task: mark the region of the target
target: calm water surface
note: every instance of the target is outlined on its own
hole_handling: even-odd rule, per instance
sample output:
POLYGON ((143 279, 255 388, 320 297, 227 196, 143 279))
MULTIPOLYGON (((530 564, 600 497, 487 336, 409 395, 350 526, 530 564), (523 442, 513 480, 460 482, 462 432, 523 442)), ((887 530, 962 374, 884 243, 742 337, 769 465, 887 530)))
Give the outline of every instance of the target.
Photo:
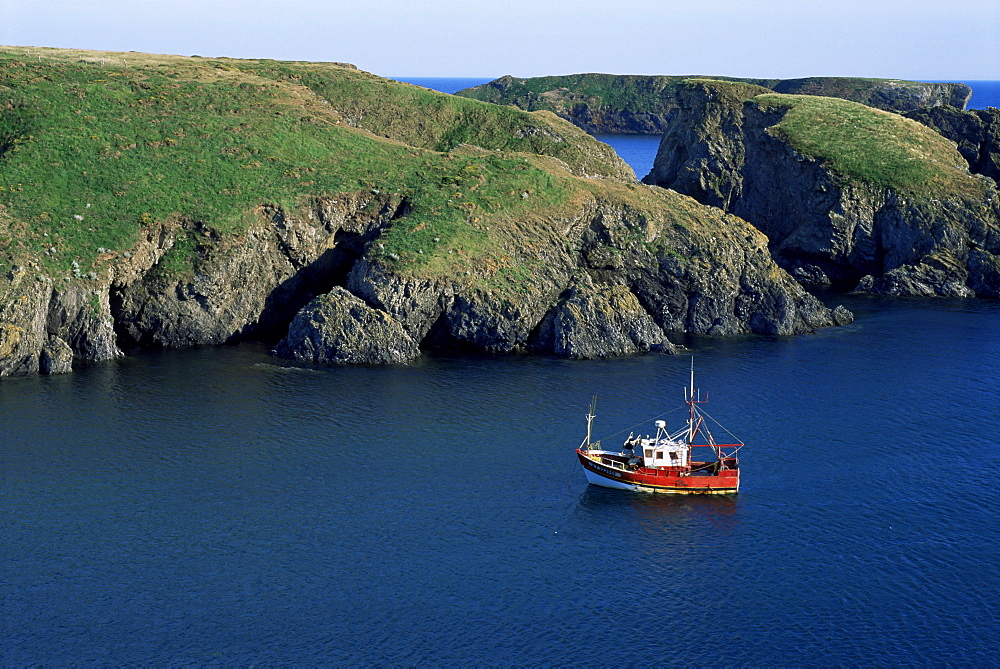
POLYGON ((1000 615, 997 547, 1000 540, 1000 443, 1000 303, 984 301, 850 299, 856 323, 794 339, 694 340, 700 387, 709 391, 709 412, 746 441, 742 493, 721 499, 651 496, 589 487, 573 458, 591 392, 600 394, 595 434, 607 438, 681 404, 689 356, 574 362, 545 357, 430 356, 407 368, 291 368, 251 346, 149 354, 90 367, 72 375, 0 382, 0 410, 6 435, 0 447, 0 664, 384 664, 679 665, 995 664, 1000 615))

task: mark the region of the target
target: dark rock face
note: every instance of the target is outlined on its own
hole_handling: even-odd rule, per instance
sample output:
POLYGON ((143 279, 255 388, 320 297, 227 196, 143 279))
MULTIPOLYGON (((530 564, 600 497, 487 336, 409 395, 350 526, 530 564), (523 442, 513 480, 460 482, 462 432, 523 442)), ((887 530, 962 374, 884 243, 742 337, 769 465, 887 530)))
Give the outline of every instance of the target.
POLYGON ((959 151, 969 164, 969 170, 975 174, 981 174, 1000 184, 1000 109, 994 108, 965 111, 951 107, 944 106, 930 109, 919 109, 905 115, 930 127, 957 144, 959 151))
POLYGON ((599 291, 586 273, 575 278, 571 286, 544 318, 531 342, 532 348, 551 352, 565 357, 586 359, 617 356, 654 351, 668 353, 676 353, 676 348, 648 312, 644 310, 634 293, 624 286, 609 286, 599 291))
POLYGON ((836 97, 848 100, 886 111, 900 113, 943 106, 949 106, 964 109, 972 96, 972 89, 964 83, 940 83, 897 80, 870 80, 842 77, 810 77, 777 81, 757 80, 752 82, 772 89, 779 93, 836 97))
POLYGON ((192 276, 177 278, 158 272, 155 265, 135 281, 122 285, 112 296, 115 325, 123 341, 133 345, 175 347, 218 344, 263 333, 280 332, 303 305, 317 295, 327 291, 340 280, 367 239, 394 217, 402 204, 400 200, 368 193, 321 201, 301 219, 288 217, 281 210, 262 207, 260 223, 240 239, 219 239, 212 230, 178 229, 162 241, 167 251, 179 235, 194 235, 198 239, 196 271, 192 276))
MULTIPOLYGON (((377 309, 386 311, 422 344, 468 347, 486 351, 507 352, 527 349, 572 357, 604 357, 650 351, 672 351, 664 332, 687 332, 715 335, 799 333, 838 323, 838 317, 776 267, 766 251, 766 238, 742 220, 716 212, 727 224, 697 229, 650 220, 639 213, 612 202, 590 201, 576 218, 565 220, 565 239, 572 240, 568 249, 563 238, 553 239, 548 263, 518 295, 478 288, 457 280, 420 281, 397 274, 373 253, 357 262, 346 287, 377 309)), ((681 203, 690 201, 675 194, 662 194, 681 203)), ((851 317, 842 310, 840 323, 851 317)))
POLYGON ((99 284, 90 291, 81 286, 74 286, 53 291, 49 306, 47 322, 47 331, 70 347, 75 357, 85 360, 106 360, 120 356, 110 312, 107 289, 102 291, 99 284))
POLYGON ((52 280, 16 266, 8 274, 5 282, 0 283, 0 375, 55 374, 71 371, 73 360, 106 360, 122 355, 116 344, 109 307, 106 279, 55 289, 52 280))
POLYGON ((665 115, 651 112, 638 112, 625 109, 615 109, 604 106, 593 106, 587 103, 576 103, 557 114, 590 134, 636 134, 659 135, 666 130, 665 115))
POLYGON ((38 373, 41 349, 48 340, 45 318, 52 291, 51 283, 31 273, 26 267, 14 266, 0 282, 0 359, 0 376, 20 376, 38 373))
POLYGON ((992 257, 1000 252, 1000 201, 994 188, 985 201, 960 193, 946 199, 908 198, 889 189, 858 181, 850 181, 828 170, 821 161, 799 153, 767 130, 782 119, 783 111, 764 108, 751 101, 734 103, 719 99, 717 92, 708 87, 690 86, 683 90, 682 105, 671 118, 670 128, 664 136, 652 171, 643 181, 685 193, 706 204, 718 206, 752 223, 769 237, 769 247, 776 262, 804 284, 834 284, 874 292, 901 295, 996 296, 998 289, 990 269, 992 257))
POLYGON ((46 375, 62 374, 72 372, 73 350, 68 344, 58 337, 51 337, 43 347, 40 355, 39 368, 39 373, 46 375))
POLYGON ((121 355, 117 345, 178 347, 216 344, 251 337, 284 337, 275 352, 292 359, 331 364, 398 364, 414 359, 421 347, 454 347, 496 352, 531 350, 578 358, 606 357, 653 351, 671 352, 667 331, 716 335, 801 333, 844 322, 850 316, 828 310, 771 261, 764 236, 744 221, 670 191, 623 184, 617 187, 627 192, 641 191, 650 209, 637 210, 623 200, 590 197, 545 223, 547 232, 522 248, 512 241, 506 249, 512 260, 533 267, 531 280, 502 285, 495 274, 439 273, 430 279, 394 262, 377 244, 381 231, 407 209, 400 197, 362 193, 323 201, 294 214, 275 207, 261 207, 258 222, 241 238, 226 238, 192 223, 149 229, 129 255, 109 266, 88 285, 54 289, 51 282, 19 268, 0 287, 0 375, 68 372, 68 349, 76 359, 101 360, 121 355), (160 270, 179 241, 186 236, 196 258, 195 271, 179 275, 160 270))
POLYGON ((291 323, 288 334, 275 349, 275 355, 299 361, 326 364, 397 364, 409 362, 420 354, 418 346, 400 324, 383 311, 371 308, 366 303, 343 288, 335 287, 330 293, 317 297, 299 312, 291 323))

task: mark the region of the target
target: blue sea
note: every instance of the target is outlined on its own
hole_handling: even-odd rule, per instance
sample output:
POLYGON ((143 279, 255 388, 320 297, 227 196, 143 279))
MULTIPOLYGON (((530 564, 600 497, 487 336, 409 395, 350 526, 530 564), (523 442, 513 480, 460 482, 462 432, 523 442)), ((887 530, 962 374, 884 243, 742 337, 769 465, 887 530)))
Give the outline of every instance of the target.
POLYGON ((250 665, 341 666, 419 665, 644 666, 996 666, 996 641, 1000 636, 1000 489, 995 481, 1000 470, 1000 302, 980 300, 891 300, 847 297, 856 323, 796 338, 691 339, 699 387, 708 393, 708 412, 746 442, 740 495, 716 498, 655 496, 589 487, 574 457, 591 393, 599 395, 595 435, 610 444, 681 404, 691 354, 583 362, 535 356, 430 355, 406 367, 317 368, 289 366, 251 345, 142 354, 54 377, 0 381, 4 438, 0 445, 0 665, 105 666, 250 665))
POLYGON ((855 311, 855 323, 798 337, 688 338, 684 354, 575 362, 545 356, 430 354, 410 366, 331 368, 287 365, 256 345, 153 352, 85 367, 68 376, 0 380, 0 666, 176 666, 181 665, 418 666, 996 666, 1000 621, 1000 485, 1000 301, 822 295, 855 311), (692 353, 708 412, 745 442, 741 493, 719 498, 655 496, 590 487, 574 457, 591 394, 599 395, 595 435, 611 445, 632 431, 645 433, 660 414, 676 424, 692 353))
POLYGON ((972 110, 981 110, 990 107, 1000 108, 1000 81, 992 80, 967 80, 959 83, 964 83, 972 88, 973 94, 966 108, 972 110))

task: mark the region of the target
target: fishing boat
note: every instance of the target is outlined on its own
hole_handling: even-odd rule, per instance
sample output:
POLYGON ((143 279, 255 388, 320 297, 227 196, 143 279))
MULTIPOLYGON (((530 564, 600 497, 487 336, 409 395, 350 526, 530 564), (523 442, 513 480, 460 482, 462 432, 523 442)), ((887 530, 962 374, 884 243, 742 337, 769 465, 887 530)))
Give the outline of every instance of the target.
POLYGON ((592 441, 592 425, 596 409, 596 396, 592 401, 587 416, 587 435, 576 452, 589 483, 604 487, 642 492, 678 494, 733 494, 738 492, 740 479, 738 451, 745 445, 726 431, 734 443, 717 443, 708 426, 710 421, 725 431, 698 406, 707 403, 708 394, 703 400, 694 383, 694 367, 692 358, 690 386, 685 389, 685 402, 687 406, 687 421, 672 433, 664 420, 655 420, 655 436, 634 436, 630 433, 620 450, 603 450, 601 441, 592 441))

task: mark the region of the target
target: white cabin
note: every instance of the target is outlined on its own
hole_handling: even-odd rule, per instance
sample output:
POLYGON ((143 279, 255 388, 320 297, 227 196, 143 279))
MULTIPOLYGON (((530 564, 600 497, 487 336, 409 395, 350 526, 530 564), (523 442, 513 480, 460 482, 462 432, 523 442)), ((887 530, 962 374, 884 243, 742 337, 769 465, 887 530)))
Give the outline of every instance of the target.
POLYGON ((648 437, 640 439, 641 455, 645 467, 684 467, 689 465, 690 459, 690 446, 683 441, 670 439, 666 431, 666 425, 664 421, 656 421, 657 433, 655 437, 648 437))

